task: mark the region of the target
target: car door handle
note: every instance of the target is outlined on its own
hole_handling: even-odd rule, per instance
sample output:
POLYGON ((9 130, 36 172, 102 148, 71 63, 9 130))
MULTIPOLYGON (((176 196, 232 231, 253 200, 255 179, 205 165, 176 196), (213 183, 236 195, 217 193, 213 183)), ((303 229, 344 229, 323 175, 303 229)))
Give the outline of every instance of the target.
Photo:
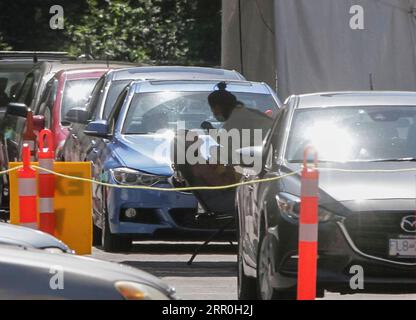
POLYGON ((73 139, 77 140, 78 138, 76 134, 72 133, 71 135, 73 139))
POLYGON ((254 186, 251 184, 248 185, 248 190, 251 191, 255 190, 254 189, 254 186))

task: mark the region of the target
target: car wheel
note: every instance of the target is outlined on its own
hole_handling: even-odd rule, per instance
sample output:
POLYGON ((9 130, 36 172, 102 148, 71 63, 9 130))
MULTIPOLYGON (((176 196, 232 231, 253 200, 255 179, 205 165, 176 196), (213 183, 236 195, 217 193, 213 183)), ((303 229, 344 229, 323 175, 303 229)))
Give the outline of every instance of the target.
POLYGON ((93 246, 98 246, 102 245, 102 231, 99 227, 95 225, 94 221, 92 222, 93 228, 93 246))
POLYGON ((273 236, 266 234, 262 231, 260 242, 259 244, 257 268, 257 285, 259 298, 262 300, 292 300, 296 299, 296 292, 294 289, 282 290, 275 290, 272 284, 275 277, 274 263, 275 247, 273 243, 273 236))
POLYGON ((238 248, 237 262, 238 270, 237 284, 238 294, 238 300, 257 300, 257 293, 256 280, 250 277, 247 277, 244 273, 243 267, 242 244, 241 235, 239 231, 239 221, 237 221, 238 248))
POLYGON ((117 252, 130 251, 132 246, 132 240, 128 238, 124 238, 112 233, 110 229, 108 219, 108 217, 105 213, 104 218, 104 220, 102 232, 102 246, 105 252, 117 252))

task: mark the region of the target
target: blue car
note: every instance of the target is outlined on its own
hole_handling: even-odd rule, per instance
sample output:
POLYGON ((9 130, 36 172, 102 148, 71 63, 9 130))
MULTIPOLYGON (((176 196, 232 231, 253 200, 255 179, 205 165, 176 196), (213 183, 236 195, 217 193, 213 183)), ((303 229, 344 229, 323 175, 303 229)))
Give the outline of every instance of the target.
MULTIPOLYGON (((151 186, 171 188, 172 165, 171 148, 176 131, 183 125, 186 130, 201 130, 201 124, 206 121, 219 125, 214 118, 208 104, 207 97, 216 87, 218 80, 155 80, 151 81, 133 81, 121 92, 108 118, 92 121, 86 126, 84 133, 95 138, 86 159, 92 162, 94 179, 121 186, 151 186)), ((131 246, 132 240, 153 239, 170 240, 204 239, 221 226, 215 223, 201 223, 196 218, 198 211, 198 202, 191 193, 144 190, 93 185, 93 196, 94 245, 102 244, 105 251, 127 251, 131 246)), ((249 107, 269 115, 276 114, 279 105, 279 101, 272 89, 265 84, 245 81, 227 81, 229 91, 236 95, 237 99, 249 107)))

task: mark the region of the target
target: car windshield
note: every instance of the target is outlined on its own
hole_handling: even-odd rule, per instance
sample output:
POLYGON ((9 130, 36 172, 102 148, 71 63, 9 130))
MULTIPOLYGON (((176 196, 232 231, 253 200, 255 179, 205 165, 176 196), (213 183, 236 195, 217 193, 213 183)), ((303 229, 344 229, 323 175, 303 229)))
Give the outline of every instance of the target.
POLYGON ((98 80, 98 78, 89 78, 91 79, 70 80, 66 81, 65 86, 63 91, 63 95, 61 109, 61 118, 63 118, 70 109, 77 108, 84 108, 91 93, 93 88, 98 80))
MULTIPOLYGON (((205 121, 211 122, 217 128, 220 124, 213 116, 207 99, 210 92, 183 92, 167 91, 165 92, 139 93, 134 96, 130 105, 123 128, 123 133, 128 134, 140 134, 153 133, 159 130, 168 129, 176 130, 177 128, 194 129, 201 128, 201 123, 205 121)), ((267 94, 232 92, 237 98, 241 102, 247 107, 271 114, 277 110, 277 106, 275 101, 271 95, 267 94)))
POLYGON ((306 145, 313 145, 317 151, 319 161, 326 162, 378 161, 403 160, 416 157, 416 106, 365 106, 361 107, 339 107, 300 109, 295 111, 285 156, 289 162, 303 162, 303 151, 306 145))
POLYGON ((117 80, 119 81, 114 81, 112 82, 107 95, 104 107, 103 118, 103 119, 107 119, 110 114, 115 103, 118 97, 122 91, 131 81, 132 80, 117 80))

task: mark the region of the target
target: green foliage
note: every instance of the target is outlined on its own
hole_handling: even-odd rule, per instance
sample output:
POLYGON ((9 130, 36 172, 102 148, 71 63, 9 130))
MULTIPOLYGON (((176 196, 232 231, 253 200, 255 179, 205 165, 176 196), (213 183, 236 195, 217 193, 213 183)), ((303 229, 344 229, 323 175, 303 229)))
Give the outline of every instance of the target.
POLYGON ((68 51, 77 56, 88 52, 96 58, 107 58, 117 60, 163 63, 192 64, 220 64, 221 24, 221 0, 83 0, 79 1, 67 0, 14 0, 12 1, 0 1, 0 28, 3 38, 0 34, 0 48, 19 50, 68 51), (64 8, 64 30, 52 30, 49 25, 50 16, 49 8, 56 3, 64 8))
MULTIPOLYGON (((68 34, 71 40, 70 52, 77 55, 90 51, 95 58, 103 58, 107 56, 111 59, 134 61, 180 61, 201 59, 199 53, 189 49, 198 48, 198 52, 202 49, 200 45, 195 45, 194 41, 200 43, 204 40, 197 27, 198 22, 195 18, 201 1, 189 0, 132 0, 126 1, 108 0, 104 1, 92 0, 87 0, 88 8, 88 13, 81 18, 79 23, 66 26, 68 34)), ((217 58, 212 56, 212 60, 219 60, 219 42, 217 58)), ((207 34, 211 31, 205 29, 207 34)), ((219 5, 217 9, 219 16, 219 5)))

